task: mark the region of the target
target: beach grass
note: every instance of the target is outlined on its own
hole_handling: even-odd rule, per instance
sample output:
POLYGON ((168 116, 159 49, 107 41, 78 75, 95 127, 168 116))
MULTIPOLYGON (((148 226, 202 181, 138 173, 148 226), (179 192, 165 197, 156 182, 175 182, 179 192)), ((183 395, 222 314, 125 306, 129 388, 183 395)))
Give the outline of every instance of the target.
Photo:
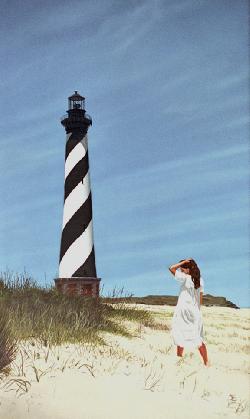
POLYGON ((11 362, 15 359, 15 357, 17 350, 17 344, 16 340, 14 336, 11 332, 9 325, 9 318, 6 312, 1 312, 0 308, 0 375, 4 375, 8 374, 10 370, 10 366, 11 362))
MULTIPOLYGON (((25 272, 20 274, 8 271, 1 274, 0 279, 0 315, 8 325, 9 334, 13 339, 20 340, 36 339, 41 341, 44 346, 55 345, 60 345, 67 342, 72 343, 91 342, 97 345, 104 342, 99 332, 104 331, 125 336, 131 336, 124 324, 124 320, 136 321, 145 324, 153 324, 152 316, 145 310, 138 310, 134 307, 130 307, 124 302, 120 302, 115 305, 111 304, 112 298, 80 296, 74 295, 71 296, 62 294, 56 290, 53 286, 42 287, 30 276, 25 272)), ((113 299, 118 296, 119 291, 115 290, 113 299)))

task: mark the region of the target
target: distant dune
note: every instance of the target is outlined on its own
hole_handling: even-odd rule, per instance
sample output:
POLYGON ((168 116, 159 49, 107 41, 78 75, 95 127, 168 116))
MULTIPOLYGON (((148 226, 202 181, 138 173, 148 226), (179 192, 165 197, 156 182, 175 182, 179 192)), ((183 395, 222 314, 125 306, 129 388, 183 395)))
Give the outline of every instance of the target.
MULTIPOLYGON (((124 301, 130 303, 142 304, 157 305, 164 305, 175 306, 177 303, 178 297, 169 295, 150 295, 142 297, 130 297, 112 298, 112 300, 108 298, 103 299, 108 301, 106 302, 111 302, 115 303, 120 301, 124 301)), ((230 308, 240 309, 237 305, 228 300, 224 297, 220 296, 215 296, 208 294, 203 294, 203 301, 202 305, 207 306, 232 307, 230 308)))

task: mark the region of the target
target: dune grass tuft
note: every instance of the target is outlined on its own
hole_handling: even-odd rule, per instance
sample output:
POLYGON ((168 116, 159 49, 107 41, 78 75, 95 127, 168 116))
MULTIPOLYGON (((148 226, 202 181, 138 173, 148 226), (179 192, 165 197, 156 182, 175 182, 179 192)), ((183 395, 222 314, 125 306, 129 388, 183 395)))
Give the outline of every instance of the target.
POLYGON ((3 375, 8 373, 9 371, 9 367, 12 361, 14 360, 17 348, 15 339, 14 338, 9 329, 7 316, 5 312, 1 310, 1 305, 0 307, 0 375, 3 375))
POLYGON ((42 287, 31 277, 25 272, 22 274, 14 274, 9 271, 1 274, 0 279, 0 308, 9 326, 9 333, 14 336, 17 340, 27 340, 32 338, 36 340, 40 340, 44 346, 59 345, 67 342, 71 343, 92 342, 96 344, 104 343, 98 332, 102 331, 129 336, 129 332, 124 325, 124 319, 140 321, 143 324, 149 324, 152 320, 150 313, 133 308, 129 308, 124 301, 115 306, 109 303, 102 297, 95 298, 91 297, 74 296, 64 295, 58 292, 53 286, 47 287, 42 287))

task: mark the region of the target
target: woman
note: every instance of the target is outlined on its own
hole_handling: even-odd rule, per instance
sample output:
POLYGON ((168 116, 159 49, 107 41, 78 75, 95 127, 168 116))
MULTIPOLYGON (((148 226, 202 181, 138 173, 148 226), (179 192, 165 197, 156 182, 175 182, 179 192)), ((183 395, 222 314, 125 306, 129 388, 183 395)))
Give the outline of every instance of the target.
POLYGON ((204 343, 202 314, 199 306, 202 304, 202 296, 204 289, 204 283, 203 279, 200 275, 200 271, 196 263, 193 259, 185 259, 187 260, 182 260, 178 263, 169 267, 170 272, 174 275, 176 280, 181 284, 180 292, 172 321, 172 327, 171 332, 174 343, 177 345, 177 356, 181 356, 185 347, 191 349, 197 346, 203 359, 204 364, 208 367, 208 360, 206 347, 204 343))

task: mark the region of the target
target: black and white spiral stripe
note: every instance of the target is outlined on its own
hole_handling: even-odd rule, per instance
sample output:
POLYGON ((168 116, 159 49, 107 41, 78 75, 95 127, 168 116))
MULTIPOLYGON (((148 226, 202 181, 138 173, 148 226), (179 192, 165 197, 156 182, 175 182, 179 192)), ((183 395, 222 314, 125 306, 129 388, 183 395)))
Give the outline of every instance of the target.
POLYGON ((81 134, 77 133, 67 133, 65 157, 65 174, 64 197, 63 222, 60 253, 59 274, 59 278, 78 277, 96 277, 95 258, 93 239, 92 208, 92 203, 89 172, 88 149, 88 143, 87 134, 82 138, 81 134))

